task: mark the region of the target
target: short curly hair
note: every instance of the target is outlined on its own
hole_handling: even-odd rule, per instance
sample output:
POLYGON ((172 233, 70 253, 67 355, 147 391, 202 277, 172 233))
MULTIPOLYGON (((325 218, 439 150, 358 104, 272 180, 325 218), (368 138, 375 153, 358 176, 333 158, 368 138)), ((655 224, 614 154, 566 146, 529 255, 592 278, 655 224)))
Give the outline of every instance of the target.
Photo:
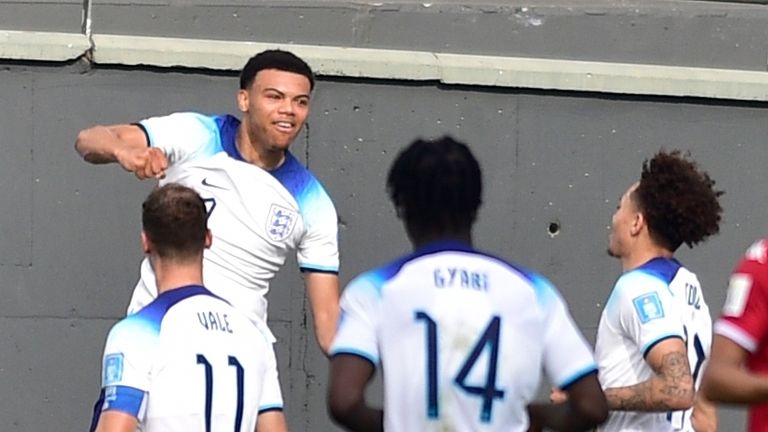
POLYGON ((312 70, 308 64, 301 58, 290 52, 277 49, 263 51, 251 57, 241 71, 240 76, 240 89, 247 90, 253 83, 258 72, 272 69, 302 75, 307 78, 310 84, 310 91, 314 89, 315 80, 312 70))
POLYGON ((718 233, 721 220, 722 210, 719 199, 725 192, 715 189, 715 182, 706 172, 699 169, 698 165, 690 156, 690 152, 683 153, 679 150, 667 151, 662 149, 649 160, 644 161, 639 184, 633 192, 631 197, 645 217, 648 225, 651 237, 656 243, 672 251, 677 250, 684 242, 689 248, 718 233))
POLYGON ((398 154, 389 171, 387 179, 387 191, 391 200, 404 220, 412 227, 421 231, 451 231, 469 229, 474 222, 481 203, 482 187, 482 176, 479 164, 467 145, 447 135, 436 139, 428 140, 417 139, 398 154))

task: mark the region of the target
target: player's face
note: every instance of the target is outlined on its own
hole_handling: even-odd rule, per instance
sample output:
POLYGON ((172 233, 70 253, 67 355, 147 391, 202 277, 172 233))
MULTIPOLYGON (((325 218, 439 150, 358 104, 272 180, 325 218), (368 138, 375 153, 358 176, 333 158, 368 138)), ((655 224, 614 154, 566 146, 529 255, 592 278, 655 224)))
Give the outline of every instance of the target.
POLYGON ((619 258, 625 255, 631 236, 632 226, 638 209, 630 197, 639 184, 635 183, 627 190, 621 198, 618 206, 612 218, 612 225, 609 237, 608 251, 609 255, 619 258))
POLYGON ((310 91, 310 82, 304 75, 272 69, 259 71, 256 75, 254 81, 249 89, 240 91, 238 102, 240 110, 244 113, 244 120, 247 124, 248 134, 253 145, 268 151, 286 151, 304 125, 309 113, 310 91))

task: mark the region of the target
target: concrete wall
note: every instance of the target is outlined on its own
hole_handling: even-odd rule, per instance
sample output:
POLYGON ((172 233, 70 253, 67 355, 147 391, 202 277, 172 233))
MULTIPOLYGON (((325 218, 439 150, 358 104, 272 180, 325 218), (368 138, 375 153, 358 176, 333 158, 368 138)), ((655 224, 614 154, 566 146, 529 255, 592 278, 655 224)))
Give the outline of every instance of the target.
MULTIPOLYGON (((619 271, 618 263, 604 255, 610 219, 619 196, 638 176, 641 162, 661 147, 689 149, 724 190, 725 221, 720 235, 693 251, 681 250, 680 259, 700 275, 710 308, 720 309, 730 268, 753 239, 765 234, 766 170, 767 104, 714 99, 637 96, 443 84, 432 81, 353 79, 328 75, 319 78, 308 127, 292 148, 320 177, 336 202, 341 221, 342 281, 410 248, 384 193, 384 175, 396 151, 415 137, 449 133, 470 143, 484 168, 485 202, 474 234, 481 248, 542 271, 561 289, 583 331, 592 340, 603 303, 619 271)), ((236 76, 229 72, 98 65, 85 60, 49 63, 6 60, 0 66, 0 242, 0 431, 85 430, 98 389, 101 350, 109 326, 123 314, 135 280, 139 259, 139 204, 151 186, 112 166, 87 166, 71 148, 78 129, 97 123, 127 122, 174 111, 235 112, 236 76)), ((596 2, 496 5, 467 1, 459 3, 362 5, 323 2, 236 4, 238 2, 144 2, 93 3, 93 32, 326 44, 332 45, 661 64, 765 71, 767 15, 761 6, 663 1, 633 5, 596 2)), ((327 365, 313 341, 303 289, 294 263, 281 272, 270 295, 270 322, 278 338, 278 355, 290 426, 294 431, 333 431, 323 408, 327 365)), ((80 2, 0 2, 0 29, 77 32, 80 27, 80 2)), ((743 430, 743 413, 725 410, 721 430, 743 430)))

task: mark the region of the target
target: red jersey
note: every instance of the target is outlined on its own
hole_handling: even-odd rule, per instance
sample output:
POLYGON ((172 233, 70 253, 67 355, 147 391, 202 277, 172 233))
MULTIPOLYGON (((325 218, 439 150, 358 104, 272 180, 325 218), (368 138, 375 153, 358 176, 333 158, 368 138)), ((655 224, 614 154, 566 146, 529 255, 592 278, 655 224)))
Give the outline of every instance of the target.
MULTIPOLYGON (((755 243, 749 248, 744 257, 737 265, 731 276, 727 296, 720 319, 715 323, 714 332, 731 340, 749 352, 746 365, 749 370, 757 374, 768 375, 768 238, 755 243)), ((768 432, 768 402, 751 405, 749 411, 748 432, 768 432)))

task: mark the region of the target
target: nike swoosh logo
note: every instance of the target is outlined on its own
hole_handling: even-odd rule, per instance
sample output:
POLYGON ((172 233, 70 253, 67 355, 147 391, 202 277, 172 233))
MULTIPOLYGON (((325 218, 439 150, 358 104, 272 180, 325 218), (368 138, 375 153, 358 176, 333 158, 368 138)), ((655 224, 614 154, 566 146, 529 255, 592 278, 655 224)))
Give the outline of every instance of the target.
POLYGON ((216 185, 209 183, 207 177, 202 180, 202 185, 209 187, 223 190, 227 190, 227 188, 225 187, 216 185))

